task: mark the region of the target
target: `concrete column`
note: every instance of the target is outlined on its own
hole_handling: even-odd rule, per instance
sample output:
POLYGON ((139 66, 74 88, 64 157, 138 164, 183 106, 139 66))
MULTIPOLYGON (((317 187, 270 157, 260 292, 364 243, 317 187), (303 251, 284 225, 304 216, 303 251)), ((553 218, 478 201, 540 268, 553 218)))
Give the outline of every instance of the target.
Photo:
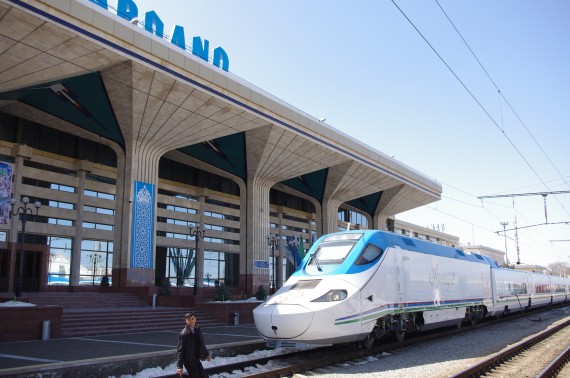
POLYGON ((404 185, 399 185, 384 190, 381 197, 374 215, 373 220, 373 229, 383 230, 387 230, 387 219, 392 216, 395 214, 390 214, 385 211, 389 209, 390 204, 396 199, 399 192, 403 189, 404 185))
POLYGON ((246 188, 246 184, 240 181, 238 183, 240 187, 240 246, 239 269, 239 287, 242 288, 247 298, 256 293, 252 291, 253 285, 251 277, 252 271, 252 262, 251 257, 248 251, 248 241, 249 237, 248 226, 248 215, 249 211, 248 206, 248 194, 249 190, 246 188))
POLYGON ((134 185, 136 181, 142 182, 154 185, 154 195, 155 200, 152 206, 156 215, 156 202, 158 183, 158 164, 160 156, 154 149, 148 148, 131 146, 131 148, 127 148, 124 171, 125 173, 121 183, 124 187, 123 193, 117 197, 118 206, 122 205, 123 217, 121 227, 120 247, 115 247, 115 254, 119 248, 121 257, 118 262, 118 267, 113 263, 113 283, 118 278, 120 287, 147 286, 154 286, 155 275, 156 243, 155 233, 156 227, 156 216, 154 216, 148 230, 152 234, 151 257, 151 269, 132 268, 131 263, 133 244, 133 230, 136 226, 133 220, 133 212, 135 201, 134 185))
POLYGON ((389 215, 383 214, 377 214, 373 219, 373 229, 386 231, 387 229, 387 221, 389 217, 389 215))
MULTIPOLYGON (((28 147, 25 145, 15 145, 12 150, 12 156, 14 156, 13 178, 12 193, 14 198, 19 202, 22 195, 22 181, 23 177, 24 161, 32 158, 32 148, 28 147)), ((18 231, 21 224, 19 220, 19 216, 10 216, 10 220, 8 240, 10 244, 10 261, 15 263, 9 263, 9 274, 8 291, 15 291, 15 286, 16 260, 18 244, 18 231)))
POLYGON ((92 170, 92 166, 90 162, 84 160, 78 162, 76 167, 78 180, 77 194, 76 213, 77 214, 75 231, 71 249, 70 278, 70 286, 79 286, 81 259, 81 248, 83 237, 83 228, 82 226, 84 214, 84 210, 83 206, 84 202, 84 194, 86 174, 92 170))
POLYGON ((249 262, 252 269, 252 285, 251 292, 255 293, 260 285, 265 287, 268 294, 269 292, 269 275, 267 269, 253 267, 253 261, 257 260, 264 261, 269 261, 269 249, 266 236, 269 232, 269 224, 270 220, 269 213, 269 193, 272 183, 266 182, 258 177, 254 177, 248 180, 247 203, 248 212, 247 227, 248 232, 247 241, 247 247, 248 255, 252 257, 249 262))
POLYGON ((275 253, 278 254, 277 263, 277 273, 276 277, 277 279, 276 288, 278 289, 282 287, 284 282, 283 269, 283 264, 286 257, 284 250, 284 246, 285 242, 283 238, 283 216, 285 213, 284 207, 280 205, 278 212, 278 236, 277 234, 279 240, 278 251, 275 253))
POLYGON ((158 110, 159 96, 150 96, 152 80, 152 75, 145 75, 141 67, 134 69, 131 61, 101 70, 101 75, 111 102, 124 139, 124 154, 117 151, 118 171, 124 175, 117 178, 116 213, 122 215, 116 218, 115 229, 115 242, 113 268, 113 286, 129 287, 136 286, 153 286, 155 278, 156 215, 151 224, 135 224, 133 217, 135 199, 134 186, 136 181, 154 185, 154 191, 152 195, 155 200, 151 205, 156 214, 156 198, 158 183, 158 167, 159 159, 167 150, 156 136, 153 127, 160 131, 162 125, 158 122, 158 126, 152 125, 153 116, 158 110), (133 231, 139 237, 152 235, 150 250, 151 268, 135 268, 131 266, 133 246, 133 231), (149 229, 141 232, 145 227, 149 229))
MULTIPOLYGON (((197 240, 195 272, 196 282, 197 287, 203 287, 204 267, 204 244, 203 239, 196 235, 197 240)), ((204 216, 206 196, 206 190, 202 190, 202 193, 198 196, 199 218, 200 228, 204 229, 204 216)))
MULTIPOLYGON (((316 233, 316 223, 314 227, 312 223, 312 222, 316 220, 316 214, 310 212, 307 216, 308 229, 309 237, 307 248, 313 247, 312 246, 313 241, 312 238, 312 234, 314 230, 316 233)), ((318 236, 318 232, 316 236, 317 238, 318 236)))
POLYGON ((338 210, 341 204, 344 202, 343 197, 349 195, 343 187, 343 181, 350 171, 352 166, 352 162, 348 162, 330 168, 327 177, 327 181, 325 187, 325 191, 322 203, 322 233, 326 234, 338 231, 338 210))
POLYGON ((323 215, 322 218, 322 222, 323 234, 338 232, 338 210, 343 201, 332 199, 328 199, 323 201, 322 211, 323 215))

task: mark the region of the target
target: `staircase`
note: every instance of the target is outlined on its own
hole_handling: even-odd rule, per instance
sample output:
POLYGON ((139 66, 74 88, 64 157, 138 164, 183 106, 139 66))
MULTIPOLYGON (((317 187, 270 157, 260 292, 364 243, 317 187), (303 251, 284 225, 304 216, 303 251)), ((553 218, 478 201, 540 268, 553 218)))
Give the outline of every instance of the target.
POLYGON ((160 331, 172 331, 179 332, 185 326, 184 315, 188 312, 195 312, 198 319, 198 324, 202 327, 210 327, 223 326, 225 325, 208 315, 192 308, 180 307, 152 307, 146 300, 131 293, 101 293, 81 292, 55 293, 41 292, 39 293, 27 293, 26 296, 30 302, 39 305, 57 305, 63 307, 62 329, 61 338, 110 335, 115 334, 160 331))
POLYGON ((32 292, 25 293, 25 297, 32 303, 38 305, 57 305, 63 307, 64 311, 70 308, 81 308, 132 307, 148 307, 151 305, 150 300, 142 298, 132 293, 111 293, 89 292, 32 292))

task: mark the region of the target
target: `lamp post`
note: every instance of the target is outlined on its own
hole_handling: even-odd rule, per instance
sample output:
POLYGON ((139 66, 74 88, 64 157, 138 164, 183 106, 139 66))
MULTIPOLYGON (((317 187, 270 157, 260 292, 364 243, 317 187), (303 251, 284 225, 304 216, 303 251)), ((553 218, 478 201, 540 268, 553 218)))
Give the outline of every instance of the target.
POLYGON ((506 230, 506 226, 510 223, 506 222, 500 222, 500 223, 503 227, 504 231, 504 235, 505 249, 505 255, 507 266, 509 266, 509 261, 507 251, 507 243, 506 230))
POLYGON ((100 253, 95 253, 89 255, 92 265, 93 268, 92 273, 93 273, 92 278, 92 284, 95 285, 95 277, 96 271, 98 267, 101 257, 100 253))
MULTIPOLYGON (((21 205, 16 208, 17 200, 13 198, 10 201, 10 215, 13 217, 21 214, 20 218, 22 223, 22 233, 19 246, 19 254, 20 258, 19 263, 19 274, 18 279, 16 283, 15 293, 16 297, 21 297, 23 285, 23 267, 24 257, 23 246, 26 234, 26 223, 28 220, 28 215, 33 215, 33 210, 31 206, 29 198, 25 196, 20 199, 21 205)), ((35 201, 33 205, 36 210, 36 216, 38 213, 38 211, 42 204, 38 201, 35 201)))
POLYGON ((273 260, 273 279, 272 290, 272 294, 274 294, 276 290, 276 274, 277 262, 275 258, 275 247, 279 247, 279 240, 276 236, 268 234, 267 237, 268 244, 271 248, 273 260))
POLYGON ((197 295, 198 279, 198 262, 197 258, 198 256, 198 245, 199 239, 204 239, 206 230, 202 228, 201 230, 200 225, 201 224, 197 223, 196 222, 195 227, 190 227, 190 233, 195 239, 195 280, 193 291, 193 295, 195 296, 197 295))

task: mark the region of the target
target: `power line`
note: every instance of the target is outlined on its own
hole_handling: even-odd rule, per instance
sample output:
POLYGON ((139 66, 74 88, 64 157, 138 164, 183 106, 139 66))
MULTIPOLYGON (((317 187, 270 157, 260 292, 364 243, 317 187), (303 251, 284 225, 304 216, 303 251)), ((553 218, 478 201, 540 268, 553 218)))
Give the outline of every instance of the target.
POLYGON ((551 194, 553 195, 570 193, 570 190, 566 191, 559 191, 543 192, 525 193, 505 194, 497 195, 481 196, 477 197, 478 199, 493 198, 509 197, 528 196, 533 196, 540 195, 544 197, 551 194))
MULTIPOLYGON (((567 180, 542 147, 531 132, 518 114, 497 85, 483 65, 460 32, 454 23, 437 0, 434 0, 439 7, 463 42, 471 53, 477 62, 491 82, 497 91, 499 95, 505 102, 509 107, 533 141, 541 151, 546 158, 552 166, 562 179, 565 184, 570 186, 567 180)), ((550 190, 544 181, 541 180, 544 186, 550 190)), ((566 210, 563 204, 557 200, 563 209, 566 210)))
POLYGON ((534 168, 506 133, 504 129, 502 129, 490 114, 477 98, 449 65, 416 26, 400 7, 396 4, 395 0, 391 0, 392 2, 400 12, 426 43, 438 57, 467 92, 496 127, 504 136, 530 169, 543 184, 546 187, 550 190, 534 168))

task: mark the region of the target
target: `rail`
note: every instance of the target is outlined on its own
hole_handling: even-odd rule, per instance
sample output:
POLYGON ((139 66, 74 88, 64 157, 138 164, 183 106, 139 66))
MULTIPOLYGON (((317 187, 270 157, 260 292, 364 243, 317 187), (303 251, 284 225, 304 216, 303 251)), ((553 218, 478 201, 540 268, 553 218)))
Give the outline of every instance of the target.
POLYGON ((537 334, 533 337, 515 344, 507 349, 488 358, 483 360, 476 364, 450 377, 452 378, 465 378, 478 377, 483 375, 487 372, 503 364, 507 361, 536 344, 546 339, 555 333, 570 325, 570 320, 566 321, 548 329, 537 334))

